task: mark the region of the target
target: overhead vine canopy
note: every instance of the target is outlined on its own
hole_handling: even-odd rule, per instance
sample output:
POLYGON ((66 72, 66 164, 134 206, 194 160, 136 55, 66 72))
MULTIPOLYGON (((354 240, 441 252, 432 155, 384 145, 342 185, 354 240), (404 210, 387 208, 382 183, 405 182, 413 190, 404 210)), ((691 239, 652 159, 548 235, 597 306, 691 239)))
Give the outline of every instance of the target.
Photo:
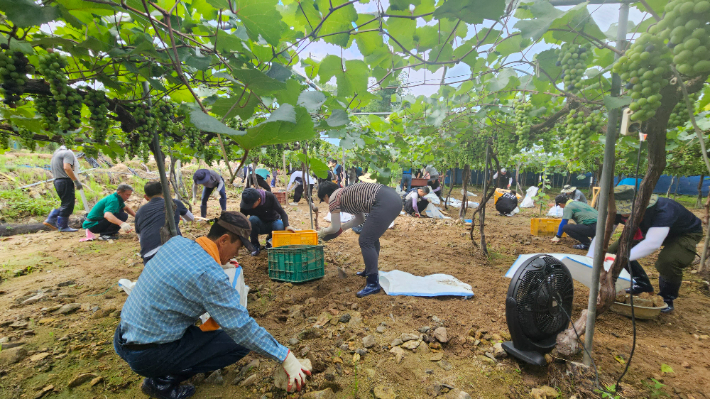
MULTIPOLYGON (((616 26, 604 33, 592 19, 587 2, 562 11, 546 0, 391 0, 388 5, 379 1, 309 0, 0 0, 0 25, 4 54, 0 61, 5 103, 0 112, 2 134, 18 136, 31 145, 33 140, 74 142, 89 152, 98 150, 113 156, 147 155, 152 130, 160 129, 166 147, 178 154, 213 160, 221 154, 232 159, 253 148, 314 138, 323 132, 342 139, 343 148, 361 147, 363 159, 384 175, 397 166, 393 151, 405 156, 425 150, 419 161, 426 162, 455 153, 469 163, 482 156, 479 144, 493 137, 500 156, 511 156, 526 148, 567 143, 558 149, 581 161, 588 153, 580 150, 585 145, 600 142, 603 135, 601 116, 608 108, 616 108, 632 102, 609 97, 611 67, 624 50, 617 50, 608 42, 614 39, 616 26), (386 119, 379 116, 355 117, 352 112, 380 99, 380 90, 422 84, 441 85, 437 94, 427 97, 393 95, 394 113, 386 119), (466 65, 469 73, 455 79, 411 83, 400 74, 421 70, 440 73, 458 65, 466 65), (362 59, 344 59, 341 52, 316 59, 306 56, 314 42, 361 53, 362 59), (596 110, 592 127, 580 122, 596 110), (526 106, 513 108, 515 99, 526 106), (562 123, 573 110, 570 123, 562 123)), ((693 49, 709 45, 707 0, 649 0, 631 5, 645 13, 644 21, 632 29, 637 38, 668 12, 677 12, 668 4, 693 3, 689 13, 679 11, 675 19, 661 24, 672 30, 680 17, 697 19, 687 37, 697 39, 693 49)), ((704 83, 708 71, 689 68, 681 59, 684 76, 704 83)), ((707 62, 710 52, 695 51, 694 62, 707 62)), ((670 34, 653 40, 674 40, 670 34)), ((642 115, 652 116, 648 105, 642 115)), ((657 80, 666 79, 666 68, 657 80)), ((661 105, 660 94, 652 105, 661 105)), ((701 91, 702 83, 691 90, 701 91)))

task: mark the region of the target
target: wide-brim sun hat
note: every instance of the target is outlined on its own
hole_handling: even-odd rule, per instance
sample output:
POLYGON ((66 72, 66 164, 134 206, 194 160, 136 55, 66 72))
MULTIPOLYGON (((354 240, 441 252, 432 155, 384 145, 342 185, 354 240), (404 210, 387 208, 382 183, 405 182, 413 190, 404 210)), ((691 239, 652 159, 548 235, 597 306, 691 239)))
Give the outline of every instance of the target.
MULTIPOLYGON (((635 187, 631 185, 621 185, 614 188, 614 196, 617 213, 621 215, 626 214, 630 214, 632 210, 632 206, 634 198, 635 187)), ((658 200, 658 195, 653 194, 650 199, 647 207, 650 207, 656 204, 658 200)))
POLYGON ((562 193, 566 194, 575 192, 577 190, 577 186, 565 185, 561 191, 561 193, 562 193))
POLYGON ((193 178, 193 180, 196 185, 203 185, 206 183, 210 182, 211 178, 210 171, 207 169, 199 169, 194 173, 193 178))

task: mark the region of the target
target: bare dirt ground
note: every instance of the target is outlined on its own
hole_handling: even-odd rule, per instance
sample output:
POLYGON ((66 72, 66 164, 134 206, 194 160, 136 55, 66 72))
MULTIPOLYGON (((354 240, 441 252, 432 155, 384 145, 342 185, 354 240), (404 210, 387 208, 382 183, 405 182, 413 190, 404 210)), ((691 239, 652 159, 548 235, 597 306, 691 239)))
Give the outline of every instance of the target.
MULTIPOLYGON (((354 295, 365 283, 353 274, 364 267, 357 243, 358 235, 350 231, 326 245, 326 276, 322 279, 294 286, 269 280, 266 254, 254 258, 242 252, 239 256, 250 290, 248 309, 253 317, 287 347, 314 363, 314 374, 306 390, 332 389, 338 398, 373 398, 373 389, 391 388, 398 398, 422 398, 443 395, 453 387, 467 392, 474 398, 528 398, 532 389, 547 384, 557 389, 560 398, 596 397, 589 378, 570 369, 570 361, 581 361, 581 354, 572 359, 559 358, 544 368, 529 367, 509 357, 494 360, 485 355, 497 341, 509 337, 505 317, 505 299, 509 281, 504 274, 519 254, 538 252, 583 253, 572 249, 570 238, 554 246, 547 238, 530 236, 530 218, 537 214, 529 209, 512 218, 495 216, 490 206, 486 226, 490 256, 487 260, 472 245, 464 226, 450 221, 398 217, 393 228, 381 238, 380 270, 398 269, 418 275, 448 273, 473 286, 473 299, 397 297, 380 294, 358 299, 354 295), (390 351, 391 342, 405 333, 419 334, 419 328, 445 326, 450 341, 442 345, 421 343, 415 350, 407 350, 401 364, 390 351), (373 335, 377 344, 355 357, 367 335, 373 335), (330 319, 321 329, 312 327, 330 319)), ((113 242, 79 243, 83 233, 44 232, 12 237, 0 242, 3 277, 0 289, 0 398, 142 398, 140 380, 113 351, 112 339, 126 295, 116 287, 119 278, 137 279, 143 267, 138 254, 139 244, 133 235, 113 242), (77 303, 78 309, 60 315, 57 306, 77 303)), ((691 399, 710 398, 710 298, 704 280, 688 270, 674 314, 636 323, 637 345, 629 372, 623 380, 621 397, 632 398, 670 397, 691 399), (654 388, 654 378, 664 386, 654 388)), ((197 398, 278 398, 287 396, 273 387, 272 373, 278 364, 253 354, 221 372, 222 382, 215 376, 196 379, 197 398), (259 365, 239 375, 244 365, 259 358, 259 365)), ((632 345, 632 320, 611 312, 598 317, 594 354, 602 386, 614 383, 626 365, 632 345)), ((310 228, 304 199, 299 206, 286 207, 295 228, 310 228)), ((575 285, 574 318, 586 307, 588 290, 580 284, 575 285)), ((181 226, 184 235, 193 239, 208 232, 206 223, 181 226)), ((642 261, 655 285, 657 277, 652 259, 642 261)), ((230 188, 228 209, 238 210, 238 195, 230 188)), ((210 217, 218 214, 217 200, 210 201, 210 217)), ((328 208, 320 204, 321 219, 328 208)), ((452 208, 450 215, 456 217, 459 211, 452 208)))

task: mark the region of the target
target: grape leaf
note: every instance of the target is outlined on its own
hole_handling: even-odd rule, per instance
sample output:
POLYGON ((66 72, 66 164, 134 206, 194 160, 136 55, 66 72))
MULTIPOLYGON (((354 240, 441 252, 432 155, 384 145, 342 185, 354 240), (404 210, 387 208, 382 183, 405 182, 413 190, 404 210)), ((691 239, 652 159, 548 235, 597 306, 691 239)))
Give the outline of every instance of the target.
POLYGON ((0 0, 0 11, 4 12, 9 20, 19 27, 28 27, 41 25, 56 19, 59 15, 58 8, 47 6, 41 6, 30 0, 0 0))
POLYGON ((605 105, 608 110, 612 110, 620 108, 628 105, 632 103, 632 98, 628 96, 617 97, 605 96, 603 100, 605 105))
POLYGON ((311 117, 306 109, 302 107, 295 107, 296 123, 280 120, 272 120, 266 121, 248 129, 246 135, 233 138, 241 147, 248 150, 254 148, 266 145, 270 145, 310 139, 316 135, 311 117))
POLYGON ((548 2, 537 2, 532 5, 526 6, 521 6, 529 10, 533 17, 532 19, 524 19, 517 22, 514 27, 520 30, 523 38, 530 39, 537 41, 548 29, 553 22, 555 20, 564 13, 553 6, 548 2))
POLYGON ((453 20, 461 19, 465 22, 472 24, 477 24, 482 23, 484 19, 497 20, 502 16, 505 10, 506 0, 448 0, 435 10, 433 16, 440 20, 446 18, 453 20))
POLYGON ((203 131, 234 136, 241 136, 246 134, 248 132, 231 129, 215 118, 205 113, 199 109, 193 109, 190 113, 190 121, 194 126, 203 131))
POLYGON ((234 0, 234 9, 237 10, 237 15, 244 25, 251 40, 258 42, 260 37, 273 46, 279 46, 283 27, 281 19, 281 14, 276 10, 277 0, 234 0))
POLYGON ((233 77, 240 81, 248 88, 258 94, 263 95, 269 94, 278 90, 286 90, 286 84, 270 77, 264 73, 256 69, 234 69, 232 72, 233 77))
POLYGON ((310 112, 315 112, 324 104, 326 100, 326 96, 322 92, 314 91, 302 91, 299 96, 297 104, 306 108, 310 112))
POLYGON ((338 127, 349 123, 349 119, 346 111, 339 109, 334 109, 331 114, 327 121, 328 126, 333 127, 338 127))

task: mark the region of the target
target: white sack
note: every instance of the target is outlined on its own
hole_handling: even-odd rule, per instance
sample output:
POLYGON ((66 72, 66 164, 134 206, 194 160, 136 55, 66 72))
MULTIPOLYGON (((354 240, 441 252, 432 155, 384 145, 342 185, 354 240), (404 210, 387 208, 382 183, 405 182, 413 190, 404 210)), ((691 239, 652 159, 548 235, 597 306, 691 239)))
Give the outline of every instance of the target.
POLYGON ((537 195, 538 189, 538 187, 534 186, 532 186, 527 189, 525 198, 523 200, 520 205, 520 207, 526 208, 530 208, 534 206, 534 202, 533 197, 537 195))

